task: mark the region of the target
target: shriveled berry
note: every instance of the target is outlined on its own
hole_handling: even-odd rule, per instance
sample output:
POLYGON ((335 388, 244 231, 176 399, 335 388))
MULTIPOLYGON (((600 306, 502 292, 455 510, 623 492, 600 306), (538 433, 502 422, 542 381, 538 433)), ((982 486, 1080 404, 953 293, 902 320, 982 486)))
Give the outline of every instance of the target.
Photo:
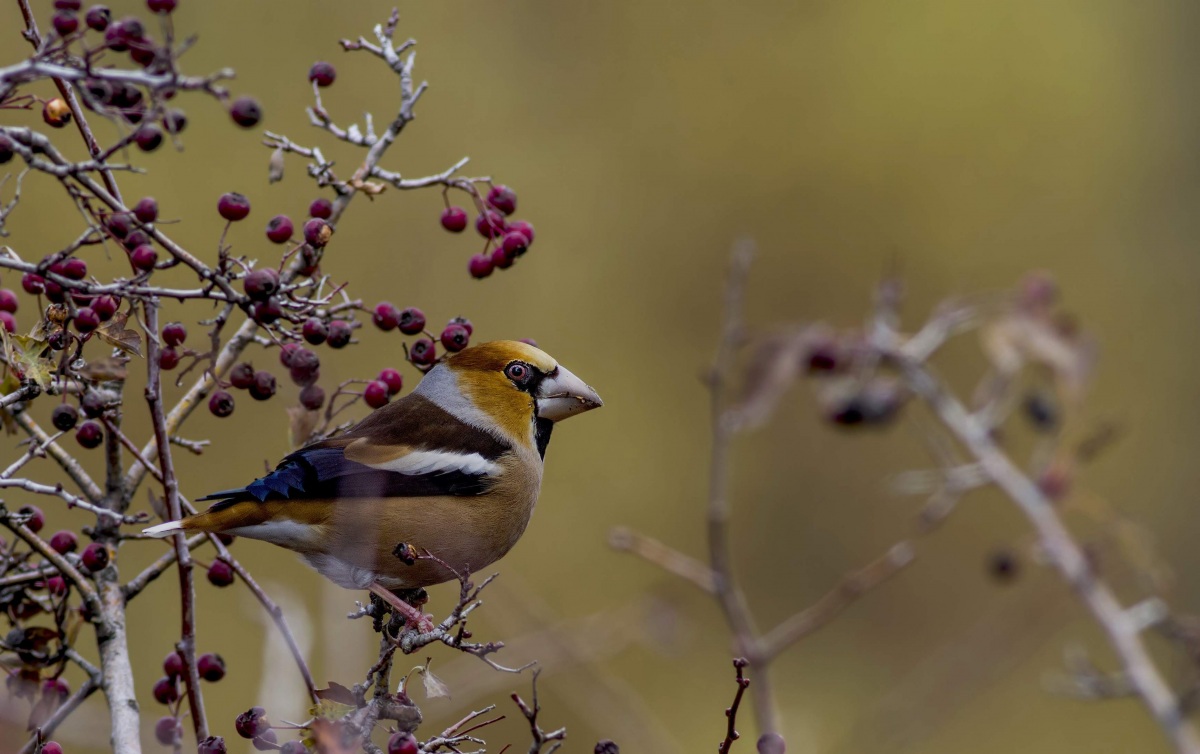
POLYGON ((228 586, 234 582, 234 571, 229 563, 220 559, 212 561, 207 572, 207 577, 210 583, 218 587, 223 587, 228 586))
POLYGON ((103 440, 103 432, 100 425, 97 422, 89 420, 80 425, 76 432, 76 441, 83 447, 87 449, 93 449, 99 446, 103 440))
POLYGON ((156 701, 165 705, 177 702, 180 696, 178 686, 174 678, 170 677, 161 677, 154 685, 152 693, 156 701))
POLYGON ((166 716, 159 719, 155 725, 155 735, 157 740, 164 746, 173 746, 181 740, 182 736, 182 726, 180 721, 176 718, 172 716, 166 716))
POLYGON ((279 360, 280 364, 286 367, 291 367, 293 358, 297 352, 304 348, 298 343, 290 342, 282 345, 279 354, 279 360))
POLYGON ((91 542, 84 550, 81 557, 83 564, 88 571, 94 573, 104 569, 110 563, 110 554, 108 548, 103 544, 99 542, 91 542))
POLYGON ((252 271, 243 278, 243 288, 247 296, 256 300, 265 300, 278 291, 280 281, 278 272, 273 268, 260 268, 252 271))
POLYGON ((156 200, 151 197, 143 197, 135 206, 133 211, 136 218, 143 223, 151 223, 155 222, 158 216, 158 205, 156 200))
POLYGON ((501 245, 505 252, 514 258, 523 255, 528 249, 528 242, 526 236, 522 233, 518 231, 510 231, 504 235, 501 245))
POLYGON ((176 348, 168 347, 160 350, 158 356, 158 363, 161 370, 170 371, 174 369, 179 365, 181 358, 181 354, 176 348))
POLYGON ((440 341, 443 347, 449 352, 457 352, 466 348, 469 344, 470 335, 466 328, 461 325, 456 323, 452 323, 443 330, 440 336, 440 341))
POLYGON ((108 321, 114 316, 119 306, 119 302, 114 296, 108 295, 102 295, 93 300, 91 307, 101 321, 108 321))
POLYGON ((8 333, 15 333, 17 329, 17 323, 14 315, 9 312, 0 311, 0 324, 8 333))
POLYGON ((104 412, 107 406, 105 398, 98 392, 93 390, 88 390, 83 396, 80 402, 82 411, 87 418, 94 419, 100 417, 104 412))
POLYGON ((250 204, 248 198, 241 194, 236 192, 229 192, 224 194, 219 198, 218 205, 218 212, 225 219, 232 222, 241 220, 248 216, 250 212, 250 204))
POLYGON ((236 717, 235 729, 241 737, 251 739, 269 730, 270 724, 262 707, 254 707, 236 717))
POLYGON ((533 243, 535 234, 533 226, 526 221, 520 220, 515 220, 508 223, 507 227, 509 231, 519 232, 525 235, 527 239, 527 246, 533 243))
POLYGON ((78 540, 76 534, 69 530, 60 530, 51 536, 49 543, 51 548, 60 554, 64 554, 75 551, 78 546, 78 540))
POLYGON ((313 218, 328 219, 332 216, 333 208, 332 202, 328 198, 320 197, 310 202, 309 212, 309 216, 313 218))
POLYGON ((493 238, 501 236, 505 232, 506 226, 504 217, 501 213, 490 209, 477 217, 475 223, 476 230, 485 238, 493 238))
POLYGON ((264 301, 255 302, 251 307, 250 313, 254 320, 261 325, 270 325, 279 319, 283 313, 282 307, 277 297, 271 297, 264 301))
POLYGON ((14 313, 19 309, 19 301, 17 295, 11 289, 0 289, 0 311, 4 311, 14 313))
POLYGON ((410 359, 414 364, 421 365, 426 365, 433 364, 437 359, 435 346, 432 340, 428 338, 421 338, 413 342, 409 350, 410 359))
POLYGON ((43 744, 41 750, 41 754, 63 754, 64 751, 62 745, 55 741, 50 741, 43 744))
POLYGON ((219 736, 209 736, 198 744, 198 754, 227 754, 227 746, 223 737, 219 736))
POLYGON ((262 119, 262 107, 255 98, 248 96, 243 96, 236 99, 230 107, 230 116, 236 124, 244 128, 250 128, 257 125, 262 119))
POLYGON ((324 404, 326 396, 324 389, 316 384, 311 384, 302 389, 299 395, 299 399, 300 403, 304 408, 315 411, 320 409, 324 404))
POLYGON ((73 280, 83 280, 87 275, 87 265, 82 259, 74 258, 70 258, 63 263, 62 270, 63 276, 73 280))
POLYGON ((163 125, 169 133, 176 134, 180 133, 186 128, 187 120, 185 113, 181 110, 177 109, 172 109, 163 115, 163 125))
POLYGON ((273 242, 279 244, 286 243, 292 237, 294 230, 293 224, 289 217, 285 215, 277 215, 270 220, 266 227, 266 234, 268 239, 273 242))
POLYGON ((245 362, 241 362, 231 367, 228 378, 233 387, 240 389, 247 389, 253 384, 255 371, 251 364, 245 362))
POLYGON ((482 279, 491 275, 494 270, 494 265, 490 254, 484 253, 472 255, 469 261, 468 266, 468 270, 471 276, 477 279, 482 279))
POLYGON ((333 234, 333 227, 323 219, 319 218, 313 218, 306 222, 303 229, 305 241, 315 248, 322 248, 328 243, 333 234))
POLYGON ((168 14, 174 11, 177 4, 177 0, 147 0, 147 5, 149 10, 156 13, 161 13, 168 14))
POLYGON ((35 273, 25 273, 22 277, 21 281, 23 290, 30 295, 38 295, 45 291, 46 281, 42 276, 35 273))
POLYGON ((141 150, 145 152, 150 152, 154 151, 161 146, 164 136, 162 129, 155 124, 151 123, 140 125, 134 135, 134 141, 141 150))
POLYGON ((47 590, 51 595, 60 596, 67 592, 67 585, 65 579, 60 576, 54 576, 46 580, 45 585, 47 590))
POLYGON ((86 334, 92 332, 101 324, 98 315, 89 307, 83 307, 78 309, 74 320, 75 328, 82 334, 86 334))
POLYGON ((440 221, 443 228, 448 231, 455 233, 461 232, 467 227, 469 218, 467 212, 462 207, 452 206, 446 208, 441 214, 440 221))
POLYGON ((384 368, 378 375, 377 380, 384 383, 387 386, 389 395, 394 395, 400 392, 403 386, 403 378, 400 372, 395 369, 389 368, 384 368))
POLYGON ((510 255, 502 246, 494 249, 491 255, 491 259, 494 267, 498 269, 507 269, 511 267, 515 260, 515 255, 510 255))
POLYGON ((59 35, 64 37, 74 32, 78 29, 79 23, 78 16, 72 12, 63 11, 54 14, 52 20, 52 24, 59 35))
POLYGON ((301 348, 294 355, 288 364, 289 374, 294 383, 302 387, 313 384, 319 376, 320 359, 315 353, 309 349, 301 348))
POLYGON ((207 653, 200 656, 197 660, 197 668, 199 676, 203 679, 210 682, 216 682, 221 680, 225 676, 226 668, 224 660, 219 654, 211 653, 207 653))
POLYGON ((399 324, 401 312, 396 306, 389 302, 380 302, 374 309, 372 317, 373 323, 380 329, 386 332, 395 329, 399 324))
POLYGON ((397 732, 392 734, 387 743, 387 754, 418 754, 419 750, 417 739, 411 733, 403 732, 397 732))
POLYGON ((272 397, 276 391, 276 380, 273 374, 262 370, 255 373, 254 381, 249 390, 250 394, 255 400, 264 401, 272 397))
POLYGON ((44 104, 42 114, 44 122, 54 128, 61 128, 66 126, 71 120, 71 112, 70 108, 64 100, 59 96, 48 101, 44 104))
POLYGON ((232 395, 226 391, 218 390, 213 393, 209 400, 209 409, 212 414, 220 418, 225 418, 232 414, 234 409, 234 400, 232 395))
POLYGON ((363 395, 365 403, 373 409, 377 409, 387 404, 389 400, 389 389, 387 384, 378 380, 369 382, 364 390, 363 395))
POLYGON ((334 83, 336 76, 336 70, 332 64, 324 61, 318 61, 311 66, 308 76, 309 82, 314 82, 321 87, 326 87, 334 83))
POLYGON ((51 415, 51 422, 54 427, 61 431, 68 431, 74 428, 78 420, 78 411, 73 405, 64 403, 56 406, 51 415))
POLYGON ((32 532, 37 533, 44 527, 45 519, 43 512, 37 506, 29 505, 24 505, 18 510, 18 514, 28 517, 25 524, 32 532))
POLYGON ((409 335, 414 335, 420 333, 424 330, 426 323, 426 318, 424 314, 420 309, 414 307, 410 307, 401 311, 399 326, 400 331, 404 334, 409 335))
POLYGON ((313 345, 319 345, 327 340, 328 334, 328 328, 323 319, 313 317, 305 321, 302 328, 302 335, 307 342, 313 345))
POLYGON ((488 191, 486 202, 491 206, 505 215, 511 215, 516 209, 517 198, 515 193, 512 189, 505 185, 495 185, 488 191))
POLYGON ((268 729, 251 741, 254 748, 260 751, 273 751, 278 749, 277 742, 277 735, 274 730, 268 729))
POLYGON ((340 349, 346 346, 351 342, 352 330, 350 323, 344 320, 332 320, 329 325, 329 331, 327 342, 330 347, 336 349, 340 349))

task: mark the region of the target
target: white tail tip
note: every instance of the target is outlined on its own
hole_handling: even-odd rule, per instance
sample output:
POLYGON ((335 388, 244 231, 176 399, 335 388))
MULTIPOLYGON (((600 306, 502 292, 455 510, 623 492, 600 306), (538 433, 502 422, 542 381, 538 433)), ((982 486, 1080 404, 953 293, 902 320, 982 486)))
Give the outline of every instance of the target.
POLYGON ((182 531, 183 527, 181 521, 172 521, 143 529, 142 534, 152 537, 159 538, 169 537, 177 532, 182 531))

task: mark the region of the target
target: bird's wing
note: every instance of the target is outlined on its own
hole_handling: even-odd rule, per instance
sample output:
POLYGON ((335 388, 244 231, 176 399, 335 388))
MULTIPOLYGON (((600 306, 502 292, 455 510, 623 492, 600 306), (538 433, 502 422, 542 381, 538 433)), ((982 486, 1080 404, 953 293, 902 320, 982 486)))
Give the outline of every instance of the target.
POLYGON ((483 431, 465 424, 422 397, 412 394, 375 412, 345 435, 310 446, 286 456, 274 471, 244 487, 211 494, 200 500, 218 500, 214 508, 242 500, 371 498, 480 495, 487 490, 503 470, 498 460, 512 449, 483 431))

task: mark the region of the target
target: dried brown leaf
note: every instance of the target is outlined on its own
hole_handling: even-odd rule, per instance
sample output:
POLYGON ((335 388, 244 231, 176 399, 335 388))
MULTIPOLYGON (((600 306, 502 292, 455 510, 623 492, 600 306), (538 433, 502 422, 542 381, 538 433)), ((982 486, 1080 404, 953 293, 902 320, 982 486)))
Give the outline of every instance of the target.
POLYGON ((318 424, 321 416, 320 411, 312 411, 300 406, 289 406, 287 410, 289 425, 289 442, 292 449, 298 449, 307 444, 318 424))
POLYGON ((115 315, 106 323, 94 332, 106 343, 122 350, 140 357, 142 356, 140 336, 137 331, 130 329, 126 326, 130 315, 124 311, 115 315))

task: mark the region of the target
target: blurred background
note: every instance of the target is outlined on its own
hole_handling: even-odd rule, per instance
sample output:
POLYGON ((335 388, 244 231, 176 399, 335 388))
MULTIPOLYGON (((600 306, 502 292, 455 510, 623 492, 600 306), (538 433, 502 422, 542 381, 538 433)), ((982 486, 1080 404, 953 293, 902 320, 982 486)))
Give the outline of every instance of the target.
MULTIPOLYGON (((521 543, 502 563, 473 633, 510 643, 504 660, 542 659, 544 724, 569 727, 568 751, 589 751, 597 738, 615 738, 625 751, 709 752, 721 738, 733 688, 729 637, 715 604, 692 587, 606 545, 609 527, 625 524, 703 558, 708 397, 698 378, 714 347, 725 264, 732 241, 750 235, 761 248, 750 282, 750 319, 763 327, 794 321, 861 322, 879 276, 897 267, 908 284, 907 314, 914 325, 944 296, 1012 286, 1027 269, 1048 269, 1061 281, 1067 305, 1101 341, 1102 359, 1085 418, 1120 422, 1122 441, 1085 473, 1075 494, 1105 500, 1152 531, 1157 552, 1177 569, 1172 605, 1185 613, 1199 608, 1195 453, 1200 449, 1196 300, 1200 299, 1198 118, 1196 4, 1175 1, 851 2, 442 2, 404 4, 398 36, 418 39, 417 76, 431 87, 384 165, 411 177, 438 172, 469 154, 468 175, 490 175, 518 191, 518 215, 537 226, 537 244, 514 268, 479 283, 465 273, 478 236, 442 231, 438 190, 357 198, 341 224, 324 266, 365 301, 421 306, 435 326, 460 313, 473 319, 478 339, 531 337, 601 392, 607 406, 556 431, 537 515, 521 543)), ((1044 690, 1068 646, 1081 645, 1110 667, 1102 638, 1055 576, 1025 559, 1013 583, 997 585, 985 568, 990 552, 1029 544, 1024 520, 997 494, 977 493, 918 548, 918 563, 781 658, 773 672, 790 752, 1166 752, 1169 747, 1136 701, 1080 702, 1044 690)), ((260 229, 278 211, 301 217, 317 190, 294 159, 282 184, 268 185, 262 128, 323 148, 347 175, 357 156, 307 124, 308 65, 323 58, 339 67, 324 104, 339 124, 394 115, 397 82, 375 58, 341 52, 336 40, 366 34, 391 8, 390 2, 181 2, 175 28, 200 40, 183 60, 189 73, 235 67, 234 93, 259 96, 266 114, 260 130, 237 130, 217 103, 198 95, 178 98, 190 121, 181 150, 131 155, 150 172, 120 177, 126 199, 155 195, 165 218, 186 218, 168 231, 196 254, 212 261, 222 225, 214 204, 223 191, 247 193, 255 209, 229 236, 238 252, 274 259, 260 229)), ((894 473, 929 466, 917 430, 903 423, 884 432, 850 436, 823 423, 808 391, 797 389, 766 428, 738 442, 735 473, 735 563, 761 624, 770 626, 821 596, 842 575, 912 533, 920 500, 896 496, 887 485, 894 473)), ((301 682, 260 608, 239 584, 221 591, 200 580, 200 649, 224 655, 229 676, 206 691, 211 726, 238 750, 234 715, 258 703, 277 721, 306 718, 301 682)), ((243 540, 233 550, 284 605, 321 681, 358 682, 378 650, 370 626, 343 619, 359 595, 330 586, 284 550, 243 540)), ((175 454, 188 496, 242 484, 287 453, 288 384, 272 402, 242 400, 230 421, 198 412, 182 434, 215 441, 203 457, 175 454)), ((426 736, 489 702, 510 716, 487 735, 491 749, 526 746, 527 732, 507 696, 529 684, 440 647, 428 653, 453 697, 423 702, 426 736)), ((150 750, 159 709, 149 691, 180 628, 173 575, 131 605, 130 628, 150 750)), ((28 259, 59 249, 78 234, 76 218, 53 182, 31 178, 6 241, 28 259)), ((360 345, 324 359, 325 384, 400 364, 399 338, 367 328, 360 345)), ((108 718, 96 697, 57 736, 74 751, 100 751, 108 718)), ((957 386, 968 389, 984 367, 975 340, 969 337, 940 363, 957 386)), ((15 3, 0 8, 7 64, 25 55, 15 3)), ((148 562, 166 547, 150 541, 122 549, 125 568, 148 562)), ((41 499, 55 529, 86 519, 41 499)), ((440 615, 453 603, 452 591, 435 589, 430 607, 440 615)), ((42 125, 36 113, 4 112, 4 122, 42 125)), ((118 2, 114 15, 143 11, 142 3, 118 2)), ((135 407, 129 432, 149 436, 135 407)), ((52 3, 38 0, 43 25, 52 3)))

